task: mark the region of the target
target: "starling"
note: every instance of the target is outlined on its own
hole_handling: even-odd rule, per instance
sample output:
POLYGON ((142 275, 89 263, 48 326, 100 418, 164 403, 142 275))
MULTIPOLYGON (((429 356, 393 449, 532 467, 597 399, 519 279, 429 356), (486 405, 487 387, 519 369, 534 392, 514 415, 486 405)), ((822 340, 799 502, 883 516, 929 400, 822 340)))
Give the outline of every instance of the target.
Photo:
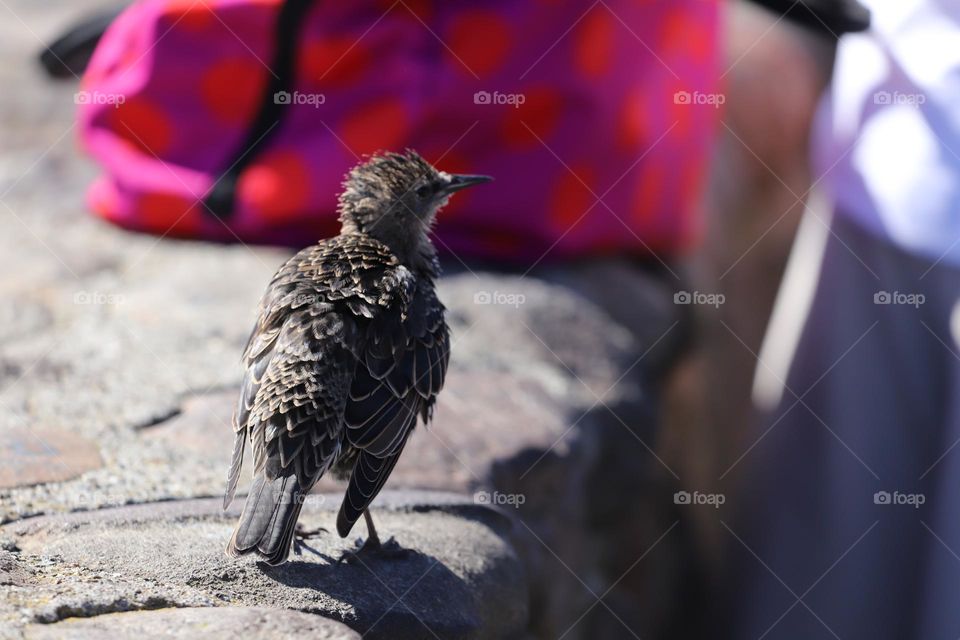
POLYGON ((226 549, 229 556, 256 553, 270 565, 282 564, 289 554, 303 500, 320 477, 329 469, 349 480, 337 519, 337 533, 345 538, 362 514, 369 530, 363 551, 381 546, 367 509, 392 471, 419 417, 427 424, 444 379, 450 355, 449 331, 433 284, 440 267, 429 235, 437 213, 455 191, 490 180, 487 176, 453 175, 435 169, 413 150, 402 153, 378 153, 347 173, 338 204, 341 233, 299 252, 277 271, 262 299, 258 318, 242 358, 246 369, 233 425, 236 437, 223 508, 233 500, 247 441, 252 446, 254 478, 238 525, 226 549))

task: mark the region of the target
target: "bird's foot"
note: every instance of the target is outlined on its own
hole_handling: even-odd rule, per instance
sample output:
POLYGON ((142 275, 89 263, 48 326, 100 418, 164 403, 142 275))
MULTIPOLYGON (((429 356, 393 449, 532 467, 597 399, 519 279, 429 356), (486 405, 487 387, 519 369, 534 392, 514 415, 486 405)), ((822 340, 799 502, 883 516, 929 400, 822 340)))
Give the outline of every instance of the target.
POLYGON ((317 553, 313 549, 307 546, 304 541, 309 539, 318 537, 322 534, 329 533, 327 529, 323 527, 319 527, 307 530, 302 524, 298 523, 295 528, 293 544, 295 555, 302 555, 303 549, 307 549, 314 553, 317 553))
POLYGON ((322 534, 330 533, 325 527, 319 527, 312 529, 306 529, 302 524, 298 523, 296 526, 294 536, 299 539, 308 539, 318 537, 322 534))
POLYGON ((363 563, 364 558, 376 558, 397 559, 407 557, 412 552, 408 549, 401 547, 394 537, 390 537, 386 542, 382 542, 377 538, 369 538, 361 544, 359 538, 357 541, 357 549, 344 551, 336 563, 338 564, 342 563, 353 564, 358 562, 363 563))

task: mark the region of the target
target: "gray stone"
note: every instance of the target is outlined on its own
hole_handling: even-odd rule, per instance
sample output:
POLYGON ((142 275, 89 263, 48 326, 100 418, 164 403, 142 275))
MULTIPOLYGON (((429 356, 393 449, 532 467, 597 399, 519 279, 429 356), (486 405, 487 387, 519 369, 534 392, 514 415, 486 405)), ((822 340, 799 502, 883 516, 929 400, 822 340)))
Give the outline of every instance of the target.
POLYGON ((0 430, 0 488, 7 488, 68 480, 101 466, 102 462, 96 444, 80 436, 63 430, 46 428, 8 427, 0 430))
POLYGON ((27 570, 21 566, 14 554, 8 551, 0 551, 0 586, 15 586, 19 587, 26 586, 29 581, 29 574, 27 570))
POLYGON ((236 406, 239 388, 190 397, 184 400, 178 409, 152 423, 141 426, 145 441, 157 441, 182 452, 209 460, 211 464, 221 465, 224 441, 230 439, 231 431, 223 426, 231 424, 232 416, 236 406))
MULTIPOLYGON (((46 575, 58 575, 61 584, 51 585, 39 578, 22 587, 0 587, 0 594, 16 605, 16 614, 9 613, 6 620, 13 624, 29 621, 52 623, 69 617, 88 617, 123 611, 171 607, 220 605, 289 608, 338 620, 372 638, 423 638, 433 634, 445 638, 514 637, 527 627, 527 588, 523 570, 506 538, 511 521, 501 513, 452 494, 386 492, 374 505, 381 536, 394 536, 405 551, 401 556, 361 558, 361 562, 337 564, 336 559, 354 543, 323 532, 305 540, 303 548, 286 565, 270 568, 252 558, 228 559, 223 550, 241 506, 237 503, 224 515, 217 499, 157 503, 30 519, 5 525, 0 533, 16 540, 21 563, 46 575), (107 582, 109 587, 96 592, 86 585, 107 582)), ((332 527, 340 497, 317 494, 305 503, 301 521, 306 528, 332 527)))
MULTIPOLYGON (((450 310, 454 344, 450 371, 431 426, 416 430, 387 488, 453 489, 482 500, 502 501, 519 523, 509 537, 521 554, 532 590, 533 616, 542 635, 559 635, 596 601, 582 583, 601 585, 620 576, 642 551, 640 543, 608 538, 607 532, 621 526, 624 516, 640 522, 643 516, 623 507, 616 496, 639 495, 641 487, 654 485, 643 470, 658 464, 644 442, 651 443, 649 407, 633 376, 644 369, 635 363, 644 351, 636 335, 610 320, 604 311, 567 286, 552 285, 537 279, 463 273, 444 278, 439 289, 450 310), (517 304, 481 304, 476 296, 483 293, 511 295, 517 304), (618 555, 614 560, 600 551, 615 542, 618 555)), ((55 488, 13 491, 2 503, 11 507, 10 520, 24 515, 221 493, 232 439, 230 424, 236 391, 226 371, 240 372, 236 362, 259 289, 216 293, 217 309, 198 304, 205 317, 184 316, 201 295, 194 280, 222 276, 223 266, 209 265, 203 252, 159 245, 148 259, 169 268, 174 261, 194 265, 189 278, 179 267, 164 275, 172 281, 162 285, 159 275, 143 272, 115 310, 141 334, 162 340, 162 348, 127 339, 128 328, 106 317, 84 321, 78 340, 30 382, 27 407, 43 407, 51 419, 76 418, 82 430, 112 444, 104 452, 106 468, 55 488), (91 392, 84 387, 107 370, 115 371, 107 388, 91 392), (149 314, 150 300, 157 300, 165 318, 161 332, 149 314), (199 388, 182 383, 188 375, 197 379, 215 366, 220 369, 199 388), (58 406, 53 396, 67 393, 84 399, 80 406, 58 406), (99 353, 93 342, 118 339, 122 343, 99 353), (215 329, 233 336, 228 342, 202 335, 215 329)), ((319 489, 333 493, 338 505, 343 486, 326 477, 319 489)), ((256 257, 231 254, 235 270, 256 257)), ((175 601, 180 604, 197 595, 180 593, 175 601)), ((242 604, 262 604, 255 598, 242 604)))
POLYGON ((183 608, 108 614, 86 619, 74 618, 48 625, 32 624, 25 629, 26 640, 99 640, 106 637, 117 638, 175 638, 205 640, 236 638, 261 638, 299 640, 306 638, 321 640, 359 640, 360 635, 345 625, 322 617, 288 610, 246 607, 223 607, 219 608, 183 608))

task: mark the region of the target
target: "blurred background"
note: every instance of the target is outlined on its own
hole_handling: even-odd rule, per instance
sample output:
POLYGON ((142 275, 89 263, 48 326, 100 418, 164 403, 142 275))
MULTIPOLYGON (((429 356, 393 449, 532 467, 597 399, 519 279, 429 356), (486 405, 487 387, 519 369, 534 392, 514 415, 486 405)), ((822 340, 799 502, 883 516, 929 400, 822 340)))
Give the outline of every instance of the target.
MULTIPOLYGON (((220 608, 225 628, 246 628, 241 607, 286 608, 344 622, 367 637, 694 638, 933 638, 960 637, 960 617, 952 596, 960 576, 956 399, 960 241, 957 85, 960 4, 952 1, 700 0, 447 3, 407 0, 342 4, 296 0, 0 1, 0 217, 0 293, 0 618, 11 634, 54 632, 66 622, 151 610, 220 608), (494 175, 493 186, 459 194, 440 215, 435 238, 446 273, 439 286, 453 332, 453 361, 432 427, 418 430, 389 484, 399 539, 447 568, 450 584, 417 565, 350 574, 237 573, 219 553, 231 523, 214 507, 227 471, 241 355, 260 295, 278 266, 295 250, 337 233, 336 199, 344 173, 370 153, 410 147, 444 171, 494 175), (492 525, 473 508, 507 513, 510 525, 492 525), (494 531, 497 544, 480 544, 474 520, 494 531), (450 519, 425 522, 434 510, 450 519)), ((182 620, 125 618, 100 629, 192 628, 182 620)), ((324 478, 319 489, 337 503, 342 485, 324 478)))

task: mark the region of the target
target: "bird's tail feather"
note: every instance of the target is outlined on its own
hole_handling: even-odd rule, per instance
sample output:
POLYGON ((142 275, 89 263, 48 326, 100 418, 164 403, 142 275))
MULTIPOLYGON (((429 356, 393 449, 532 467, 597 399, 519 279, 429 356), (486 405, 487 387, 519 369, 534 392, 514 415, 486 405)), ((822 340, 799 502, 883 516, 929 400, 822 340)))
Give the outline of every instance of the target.
POLYGON ((303 493, 295 474, 268 479, 261 474, 256 477, 248 495, 239 523, 226 549, 227 554, 235 557, 249 553, 255 553, 261 556, 267 564, 276 565, 283 563, 289 554, 298 518, 302 507, 303 493))
POLYGON ((347 489, 338 514, 337 523, 338 534, 343 538, 347 536, 356 522, 381 490, 397 462, 404 446, 405 441, 397 452, 382 459, 364 451, 360 453, 354 466, 347 489))
POLYGON ((238 482, 242 465, 246 439, 246 432, 241 432, 236 435, 231 464, 228 474, 228 478, 227 487, 224 495, 223 508, 225 510, 229 507, 233 500, 238 482))

